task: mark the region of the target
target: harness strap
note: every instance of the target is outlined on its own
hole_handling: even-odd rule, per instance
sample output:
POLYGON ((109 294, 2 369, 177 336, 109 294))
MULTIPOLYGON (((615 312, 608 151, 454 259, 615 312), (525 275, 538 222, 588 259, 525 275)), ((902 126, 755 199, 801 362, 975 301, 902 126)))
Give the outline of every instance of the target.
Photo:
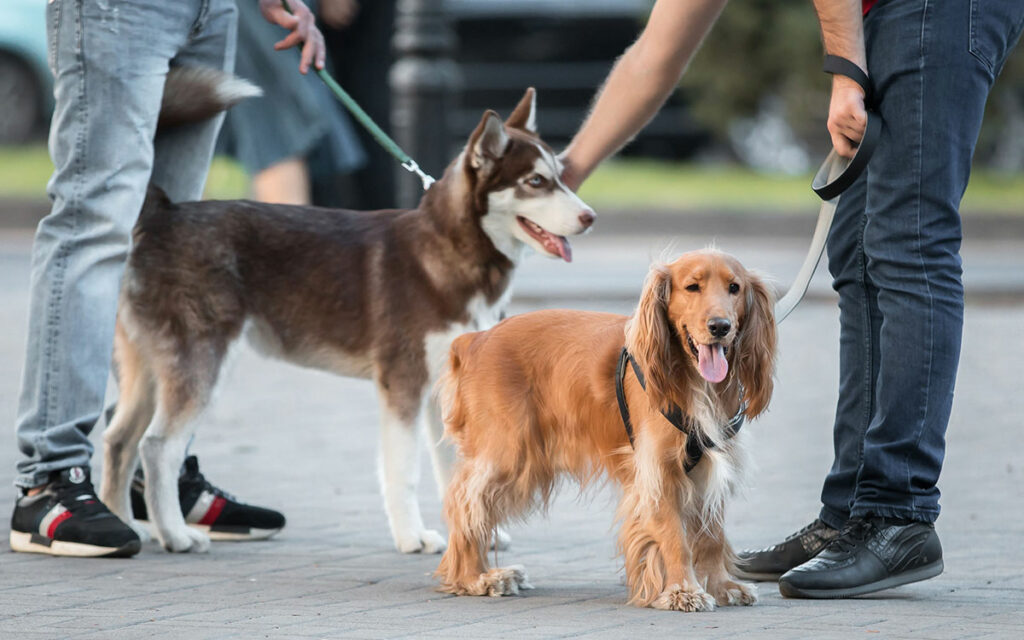
MULTIPOLYGON (((706 450, 715 448, 715 442, 701 431, 695 428, 693 422, 687 419, 679 405, 673 405, 668 411, 662 410, 662 414, 670 424, 683 434, 687 434, 685 472, 689 473, 701 460, 706 450)), ((641 386, 646 391, 646 382, 642 371, 626 347, 622 348, 616 370, 615 383, 617 401, 622 421, 631 445, 635 449, 634 435, 624 388, 627 361, 641 386)), ((746 406, 742 402, 739 410, 726 426, 726 439, 730 439, 738 433, 744 423, 746 406)))

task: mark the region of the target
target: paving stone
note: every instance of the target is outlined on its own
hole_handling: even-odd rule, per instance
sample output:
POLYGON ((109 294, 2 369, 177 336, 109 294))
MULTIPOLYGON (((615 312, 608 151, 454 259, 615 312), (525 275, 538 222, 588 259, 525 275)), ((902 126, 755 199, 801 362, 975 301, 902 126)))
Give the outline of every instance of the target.
MULTIPOLYGON (((628 607, 614 542, 614 489, 564 487, 549 513, 510 528, 513 548, 499 554, 500 564, 524 563, 537 589, 515 598, 460 598, 438 593, 432 575, 439 556, 404 556, 393 550, 376 480, 377 406, 372 385, 262 360, 244 348, 226 377, 216 402, 203 417, 194 448, 208 477, 247 501, 283 509, 289 524, 276 539, 259 543, 217 543, 206 555, 171 555, 150 543, 132 560, 61 559, 0 551, 0 639, 67 638, 261 638, 694 637, 949 639, 1024 638, 1024 447, 1024 399, 1019 382, 1024 368, 1024 295, 1007 303, 968 304, 962 360, 941 483, 943 512, 937 526, 945 549, 946 573, 931 581, 845 601, 784 600, 772 584, 760 584, 760 602, 752 607, 725 607, 708 614, 681 614, 628 607)), ((820 484, 831 462, 830 428, 835 401, 838 317, 819 274, 816 294, 779 327, 781 347, 776 392, 770 413, 747 428, 756 441, 748 490, 729 506, 727 531, 736 547, 767 545, 807 523, 817 513, 820 484)), ((632 236, 619 242, 596 235, 578 242, 573 266, 533 259, 524 265, 515 311, 562 306, 630 312, 651 255, 657 257, 663 239, 632 236)), ((26 319, 29 235, 0 230, 0 381, 0 423, 14 423, 26 319)), ((750 239, 722 239, 720 243, 751 265, 775 271, 784 285, 803 255, 805 239, 773 241, 770 250, 750 239)), ((1024 269, 1024 242, 965 245, 965 261, 1024 269)), ((440 506, 424 454, 421 499, 428 526, 441 527, 440 506)), ((0 484, 12 482, 17 452, 12 439, 0 451, 0 484)), ((11 513, 14 491, 0 492, 0 514, 11 513)), ((703 246, 705 239, 677 238, 679 247, 703 246)))

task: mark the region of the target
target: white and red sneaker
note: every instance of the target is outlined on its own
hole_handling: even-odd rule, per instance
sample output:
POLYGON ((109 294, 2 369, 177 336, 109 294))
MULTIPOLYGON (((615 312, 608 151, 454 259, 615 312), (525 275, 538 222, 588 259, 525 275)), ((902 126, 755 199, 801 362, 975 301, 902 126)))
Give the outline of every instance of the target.
POLYGON ((108 510, 95 494, 87 468, 73 467, 54 474, 51 482, 38 494, 21 496, 16 503, 11 522, 10 545, 13 551, 40 553, 61 556, 88 557, 126 557, 138 553, 141 547, 140 539, 134 531, 108 510))
MULTIPOLYGON (((187 456, 179 480, 179 498, 182 512, 188 525, 207 533, 212 541, 237 541, 266 539, 278 533, 285 526, 285 517, 280 512, 239 502, 230 494, 214 486, 200 473, 196 456, 187 456)), ((138 474, 132 484, 131 499, 134 518, 145 525, 149 525, 148 514, 144 499, 144 479, 138 474)))

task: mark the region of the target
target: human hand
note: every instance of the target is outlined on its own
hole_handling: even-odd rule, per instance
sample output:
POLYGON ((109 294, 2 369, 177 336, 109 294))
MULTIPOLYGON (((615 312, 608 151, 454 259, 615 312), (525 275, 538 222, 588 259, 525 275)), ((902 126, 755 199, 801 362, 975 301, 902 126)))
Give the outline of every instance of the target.
POLYGON ((274 45, 274 50, 284 50, 303 42, 299 68, 300 72, 304 74, 308 72, 311 63, 318 69, 323 69, 325 64, 326 50, 323 36, 315 24, 315 17, 302 0, 259 0, 259 6, 262 14, 267 21, 290 30, 290 34, 274 45), (282 1, 287 3, 290 11, 283 6, 282 1))
POLYGON ((563 183, 571 190, 575 193, 579 189, 586 176, 581 175, 572 158, 567 152, 563 152, 557 157, 562 164, 562 172, 560 177, 563 183))
POLYGON ((321 0, 319 7, 320 17, 324 23, 336 29, 342 29, 348 26, 352 23, 359 11, 360 7, 358 0, 321 0))
POLYGON ((842 157, 853 158, 867 126, 867 114, 864 102, 865 94, 863 88, 853 79, 840 75, 834 75, 827 127, 836 151, 842 157))

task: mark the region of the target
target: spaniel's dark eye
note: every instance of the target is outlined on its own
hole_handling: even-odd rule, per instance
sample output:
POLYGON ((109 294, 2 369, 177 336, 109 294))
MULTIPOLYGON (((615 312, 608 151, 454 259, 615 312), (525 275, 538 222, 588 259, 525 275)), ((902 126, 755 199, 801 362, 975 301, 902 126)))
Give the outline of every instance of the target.
POLYGON ((732 294, 736 294, 739 292, 740 288, 739 284, 734 282, 729 285, 729 293, 732 294))
POLYGON ((527 180, 527 184, 532 187, 537 188, 541 187, 546 183, 546 179, 542 176, 538 174, 535 174, 527 180))
POLYGON ((700 286, 696 282, 685 287, 686 291, 696 292, 700 292, 700 286))

